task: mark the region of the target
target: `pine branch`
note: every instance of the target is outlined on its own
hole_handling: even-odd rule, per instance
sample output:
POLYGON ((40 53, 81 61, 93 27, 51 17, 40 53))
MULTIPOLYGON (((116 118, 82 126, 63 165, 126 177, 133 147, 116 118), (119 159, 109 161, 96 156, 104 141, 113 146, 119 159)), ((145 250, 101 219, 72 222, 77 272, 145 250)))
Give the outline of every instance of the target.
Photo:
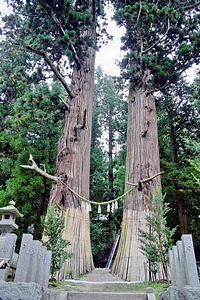
MULTIPOLYGON (((42 6, 50 18, 54 23, 57 27, 57 28, 62 36, 66 35, 65 34, 65 31, 59 21, 53 13, 53 12, 43 0, 38 0, 38 1, 42 6)), ((70 43, 70 50, 72 51, 74 59, 78 67, 80 68, 81 64, 77 54, 76 50, 73 45, 74 44, 70 43)))
POLYGON ((75 96, 72 92, 64 78, 57 68, 53 63, 49 57, 44 51, 35 49, 30 46, 27 46, 26 48, 31 51, 38 55, 39 55, 43 57, 45 61, 48 65, 59 80, 62 84, 70 97, 70 98, 74 98, 75 96))

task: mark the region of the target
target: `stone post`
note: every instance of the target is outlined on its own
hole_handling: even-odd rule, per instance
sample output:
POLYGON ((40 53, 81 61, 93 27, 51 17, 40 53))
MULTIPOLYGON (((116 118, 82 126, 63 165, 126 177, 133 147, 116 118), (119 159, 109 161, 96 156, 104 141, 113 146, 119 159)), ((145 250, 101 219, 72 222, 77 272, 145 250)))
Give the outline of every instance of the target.
POLYGON ((181 238, 181 239, 183 243, 184 256, 186 275, 186 279, 187 285, 194 286, 200 285, 199 284, 199 280, 198 275, 196 262, 193 244, 192 237, 192 235, 190 234, 183 234, 181 238))
POLYGON ((170 271, 171 279, 171 283, 174 287, 176 285, 176 281, 175 268, 175 264, 173 256, 173 254, 172 250, 169 250, 169 263, 170 271))
POLYGON ((177 245, 178 258, 179 266, 180 273, 179 274, 181 285, 179 286, 185 286, 187 283, 186 277, 185 260, 185 256, 184 252, 183 245, 182 241, 177 241, 176 245, 177 245))
POLYGON ((47 250, 45 246, 41 246, 39 249, 38 254, 37 263, 36 261, 37 267, 37 274, 35 282, 41 285, 43 285, 43 279, 44 267, 44 263, 46 255, 46 252, 47 250))
POLYGON ((48 250, 47 252, 46 250, 46 257, 45 255, 44 265, 43 280, 43 287, 47 288, 48 286, 50 271, 52 256, 52 251, 48 250))
POLYGON ((38 241, 33 241, 33 236, 30 234, 24 234, 22 238, 18 261, 15 275, 14 282, 34 282, 44 287, 48 287, 50 269, 52 254, 52 252, 47 250, 46 246, 42 246, 42 243, 38 241))
POLYGON ((173 254, 174 266, 175 281, 175 285, 177 286, 181 286, 181 282, 180 273, 181 272, 180 267, 178 256, 177 246, 176 248, 176 246, 173 246, 172 249, 173 254))
POLYGON ((29 264, 31 251, 31 248, 33 237, 31 234, 23 234, 21 245, 19 253, 18 261, 15 275, 14 282, 26 282, 27 280, 29 268, 29 264))
POLYGON ((3 239, 2 243, 3 247, 4 248, 0 249, 0 258, 2 259, 2 263, 7 261, 7 265, 4 269, 0 269, 0 280, 2 280, 6 281, 8 276, 8 273, 10 269, 10 265, 13 255, 13 254, 15 250, 15 246, 17 238, 16 234, 10 233, 6 235, 5 238, 1 238, 3 239))
POLYGON ((36 240, 37 241, 32 241, 32 243, 30 249, 30 256, 29 269, 27 277, 27 282, 36 282, 37 273, 38 267, 38 256, 39 250, 42 244, 42 243, 36 240))

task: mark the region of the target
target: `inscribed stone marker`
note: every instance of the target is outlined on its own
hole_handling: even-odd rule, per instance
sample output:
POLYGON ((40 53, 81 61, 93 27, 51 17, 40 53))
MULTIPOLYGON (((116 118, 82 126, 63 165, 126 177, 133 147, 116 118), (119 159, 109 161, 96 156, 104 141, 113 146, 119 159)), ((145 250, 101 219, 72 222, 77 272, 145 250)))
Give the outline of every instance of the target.
POLYGON ((47 248, 44 246, 40 246, 39 248, 37 260, 37 275, 35 281, 37 283, 41 285, 43 285, 43 276, 44 264, 47 248))
POLYGON ((182 235, 181 239, 183 243, 183 247, 185 255, 185 267, 186 271, 187 285, 194 286, 195 286, 199 285, 199 281, 197 269, 195 256, 193 244, 192 235, 190 234, 186 234, 182 235))
POLYGON ((180 269, 179 277, 180 275, 181 286, 183 286, 187 285, 186 275, 185 264, 185 258, 183 246, 183 242, 181 241, 177 241, 176 245, 177 245, 178 256, 180 269))
POLYGON ((37 274, 37 273, 38 264, 37 266, 38 261, 38 253, 39 249, 41 246, 41 242, 36 240, 37 241, 32 241, 32 243, 30 249, 30 256, 29 271, 27 277, 27 282, 35 282, 37 274))
POLYGON ((30 234, 23 234, 20 250, 18 260, 17 267, 15 275, 14 282, 26 282, 27 280, 28 273, 29 269, 30 255, 30 251, 33 238, 34 237, 30 234))

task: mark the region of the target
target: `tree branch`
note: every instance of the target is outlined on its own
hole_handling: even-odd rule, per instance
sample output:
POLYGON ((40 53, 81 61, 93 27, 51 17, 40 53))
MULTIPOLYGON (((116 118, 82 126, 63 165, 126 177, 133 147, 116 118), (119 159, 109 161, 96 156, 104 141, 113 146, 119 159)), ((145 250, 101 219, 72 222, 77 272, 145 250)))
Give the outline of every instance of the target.
POLYGON ((167 29, 163 36, 151 46, 143 51, 142 50, 142 54, 147 52, 154 48, 156 46, 161 42, 163 42, 164 39, 168 33, 168 32, 170 28, 170 21, 168 17, 168 22, 167 29))
POLYGON ((74 98, 75 96, 72 92, 67 83, 62 75, 58 70, 57 68, 53 63, 49 57, 45 52, 41 50, 37 50, 31 47, 32 46, 27 46, 26 48, 31 51, 38 55, 42 56, 53 72, 57 77, 64 87, 70 97, 70 98, 74 98))
POLYGON ((51 180, 56 182, 60 182, 60 181, 59 177, 48 174, 45 170, 43 170, 37 166, 37 165, 33 159, 32 155, 30 153, 30 155, 29 159, 32 163, 31 167, 30 165, 20 165, 20 167, 27 169, 35 170, 36 172, 45 177, 51 180))
POLYGON ((185 10, 192 9, 198 6, 199 4, 200 6, 200 1, 198 1, 198 2, 184 7, 185 10))
MULTIPOLYGON (((53 13, 53 12, 43 0, 38 0, 38 1, 42 6, 50 18, 54 23, 57 27, 57 28, 62 36, 66 35, 65 34, 65 31, 59 21, 53 13)), ((80 68, 81 64, 76 51, 72 43, 70 43, 70 50, 72 51, 74 59, 78 67, 80 68)))
POLYGON ((63 98, 58 95, 56 95, 59 100, 64 104, 68 112, 70 110, 70 106, 63 98))

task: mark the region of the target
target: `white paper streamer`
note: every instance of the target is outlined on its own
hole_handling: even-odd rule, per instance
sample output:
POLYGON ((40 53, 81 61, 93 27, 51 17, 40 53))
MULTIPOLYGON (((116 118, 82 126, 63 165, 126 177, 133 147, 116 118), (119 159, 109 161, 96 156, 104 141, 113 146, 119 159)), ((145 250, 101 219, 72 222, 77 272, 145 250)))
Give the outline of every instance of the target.
POLYGON ((87 211, 90 212, 92 211, 92 208, 90 203, 87 203, 87 211))
POLYGON ((115 201, 115 209, 118 209, 118 203, 119 202, 115 201))
POLYGON ((111 211, 113 214, 115 207, 115 206, 114 202, 112 202, 111 211))
POLYGON ((98 205, 98 214, 101 214, 101 207, 102 206, 98 205))

